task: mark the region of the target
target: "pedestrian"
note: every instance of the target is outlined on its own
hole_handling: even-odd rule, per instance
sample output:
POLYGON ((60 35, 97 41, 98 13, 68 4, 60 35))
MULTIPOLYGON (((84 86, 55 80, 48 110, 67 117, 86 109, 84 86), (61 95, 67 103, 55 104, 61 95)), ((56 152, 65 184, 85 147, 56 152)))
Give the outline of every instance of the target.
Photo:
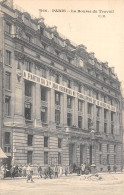
POLYGON ((109 174, 111 171, 111 167, 112 166, 108 165, 108 170, 109 174))
POLYGON ((59 169, 59 175, 62 176, 63 170, 62 166, 60 166, 59 169))
POLYGON ((38 178, 41 177, 42 179, 42 167, 40 166, 37 167, 38 174, 38 178))
POLYGON ((68 166, 65 166, 65 176, 69 175, 68 174, 68 166))
POLYGON ((22 168, 22 176, 25 177, 26 177, 26 168, 25 164, 22 168))
POLYGON ((29 164, 26 170, 27 174, 27 184, 30 179, 32 183, 33 182, 34 182, 32 177, 33 173, 33 171, 30 165, 31 164, 29 164))
POLYGON ((117 166, 115 164, 113 167, 113 171, 116 173, 117 170, 117 166))
POLYGON ((15 166, 13 164, 10 169, 10 174, 12 179, 13 178, 14 180, 15 174, 15 166))
POLYGON ((86 172, 85 171, 86 166, 84 162, 81 166, 81 173, 82 175, 86 172))
POLYGON ((54 171, 55 173, 55 178, 58 178, 58 168, 56 164, 54 171))
POLYGON ((6 169, 4 165, 2 165, 1 168, 1 179, 4 179, 5 177, 5 169, 6 169))

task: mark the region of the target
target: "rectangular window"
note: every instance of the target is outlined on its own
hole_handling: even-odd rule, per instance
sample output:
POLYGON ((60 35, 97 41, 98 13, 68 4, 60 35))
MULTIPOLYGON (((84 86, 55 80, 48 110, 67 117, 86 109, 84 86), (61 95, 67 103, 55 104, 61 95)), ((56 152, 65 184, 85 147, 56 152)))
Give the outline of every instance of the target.
POLYGON ((6 65, 11 65, 11 52, 7 50, 6 49, 5 61, 6 65))
POLYGON ((27 41, 31 42, 29 41, 31 41, 31 36, 27 34, 25 36, 27 41))
POLYGON ((104 102, 107 103, 107 98, 108 97, 104 96, 104 102))
POLYGON ((83 102, 80 100, 78 100, 78 111, 81 112, 83 111, 83 102))
POLYGON ((78 85, 78 92, 80 92, 81 94, 82 89, 81 85, 78 85))
POLYGON ((92 112, 92 104, 88 103, 88 114, 91 114, 92 112))
POLYGON ((96 106, 96 113, 97 117, 100 117, 100 107, 98 106, 96 106))
POLYGON ((111 112, 111 121, 114 121, 114 112, 111 112))
POLYGON ((99 158, 99 163, 102 164, 102 155, 100 153, 99 158))
POLYGON ((99 143, 99 150, 101 153, 102 149, 102 145, 103 144, 99 143))
POLYGON ((115 125, 111 124, 111 133, 113 136, 114 132, 114 126, 115 125))
POLYGON ((114 145, 114 152, 117 152, 117 145, 114 145))
POLYGON ((71 108, 72 106, 72 97, 71 96, 67 96, 67 108, 71 108))
POLYGON ((119 123, 122 123, 122 116, 123 115, 119 114, 119 123))
POLYGON ((9 96, 5 96, 5 113, 8 117, 9 116, 11 115, 10 104, 11 97, 9 96))
POLYGON ((43 123, 47 123, 47 108, 42 106, 41 111, 41 120, 43 123))
POLYGON ((30 120, 31 120, 31 103, 25 102, 25 119, 30 120))
POLYGON ((78 116, 78 127, 81 128, 82 128, 82 116, 78 116))
POLYGON ((67 113, 67 126, 72 126, 72 114, 71 113, 67 113))
POLYGON ((48 141, 49 139, 46 135, 44 138, 44 147, 48 147, 48 141))
POLYGON ((10 72, 6 72, 5 75, 5 89, 10 90, 11 77, 11 73, 10 72))
POLYGON ((90 129, 92 121, 89 117, 88 120, 88 129, 90 129))
POLYGON ((48 164, 48 152, 44 152, 44 164, 48 164))
POLYGON ((104 123, 104 133, 107 133, 107 123, 104 123))
POLYGON ((5 144, 10 144, 10 132, 5 132, 5 144))
POLYGON ((28 146, 32 146, 33 144, 33 135, 28 135, 28 146))
POLYGON ((60 80, 58 79, 60 79, 59 76, 60 75, 55 75, 55 82, 59 84, 60 82, 60 80))
POLYGON ((5 31, 9 34, 11 34, 11 24, 7 22, 5 24, 5 31))
POLYGON ((108 110, 104 109, 104 119, 107 119, 107 111, 108 110))
POLYGON ((59 110, 55 110, 55 122, 58 126, 60 123, 60 111, 59 110))
POLYGON ((114 164, 116 164, 116 155, 114 155, 114 164))
POLYGON ((60 138, 58 138, 58 148, 62 148, 62 139, 60 138))
POLYGON ((55 103, 56 105, 60 105, 60 93, 56 91, 55 92, 55 103))
POLYGON ((42 69, 42 77, 45 78, 46 78, 46 70, 44 69, 42 69))
POLYGON ((28 81, 25 81, 25 96, 31 97, 31 91, 32 83, 28 81))
POLYGON ((69 80, 67 80, 67 87, 70 88, 71 88, 71 81, 69 80))
POLYGON ((109 152, 109 144, 107 144, 107 152, 109 152))
POLYGON ((61 165, 61 154, 62 153, 58 152, 58 164, 61 165))
POLYGON ((98 121, 96 121, 96 131, 99 132, 99 130, 100 122, 98 121))
POLYGON ((32 154, 33 152, 32 151, 28 151, 27 154, 27 164, 32 164, 32 154))
POLYGON ((31 62, 26 61, 25 64, 26 71, 31 72, 31 62))
POLYGON ((107 164, 109 164, 109 154, 107 154, 107 164))
POLYGON ((47 103, 47 88, 42 86, 41 89, 41 99, 42 101, 46 101, 47 103))

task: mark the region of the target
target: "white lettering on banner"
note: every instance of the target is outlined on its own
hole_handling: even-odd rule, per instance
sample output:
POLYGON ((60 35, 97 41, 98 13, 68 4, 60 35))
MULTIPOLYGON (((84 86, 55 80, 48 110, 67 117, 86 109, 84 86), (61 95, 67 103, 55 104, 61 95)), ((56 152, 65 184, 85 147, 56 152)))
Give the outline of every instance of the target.
POLYGON ((112 111, 115 112, 116 112, 116 107, 112 106, 109 104, 107 104, 91 97, 78 92, 73 90, 74 89, 71 89, 56 83, 42 77, 38 76, 26 71, 23 71, 23 78, 30 81, 34 82, 47 87, 58 91, 64 93, 65 93, 71 96, 75 97, 79 99, 84 100, 92 104, 96 104, 96 105, 112 111))

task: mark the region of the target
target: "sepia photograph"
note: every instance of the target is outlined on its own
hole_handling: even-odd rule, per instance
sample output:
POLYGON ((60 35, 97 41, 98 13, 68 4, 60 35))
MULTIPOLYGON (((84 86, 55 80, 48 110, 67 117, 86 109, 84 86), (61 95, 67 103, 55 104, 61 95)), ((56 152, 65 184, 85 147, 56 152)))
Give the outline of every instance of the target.
POLYGON ((124 0, 34 0, 0 0, 0 195, 91 195, 124 195, 124 82, 124 0))

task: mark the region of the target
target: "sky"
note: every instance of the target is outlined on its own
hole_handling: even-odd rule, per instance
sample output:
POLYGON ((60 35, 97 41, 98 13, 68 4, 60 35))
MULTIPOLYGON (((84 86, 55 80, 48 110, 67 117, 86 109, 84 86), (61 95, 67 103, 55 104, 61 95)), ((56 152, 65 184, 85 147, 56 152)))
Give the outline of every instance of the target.
POLYGON ((77 45, 82 44, 86 46, 88 52, 94 52, 96 58, 103 62, 107 61, 110 67, 115 67, 115 73, 117 73, 120 82, 122 82, 124 88, 124 40, 124 0, 65 0, 67 1, 59 0, 14 0, 15 5, 16 4, 32 15, 37 17, 41 16, 45 18, 45 23, 50 26, 57 26, 57 30, 73 42, 77 44, 77 45), (58 12, 58 8, 62 11, 64 8, 64 12, 58 12), (109 11, 112 13, 103 13, 104 11, 109 12, 109 11), (42 9, 42 12, 39 13, 39 9, 42 9))

